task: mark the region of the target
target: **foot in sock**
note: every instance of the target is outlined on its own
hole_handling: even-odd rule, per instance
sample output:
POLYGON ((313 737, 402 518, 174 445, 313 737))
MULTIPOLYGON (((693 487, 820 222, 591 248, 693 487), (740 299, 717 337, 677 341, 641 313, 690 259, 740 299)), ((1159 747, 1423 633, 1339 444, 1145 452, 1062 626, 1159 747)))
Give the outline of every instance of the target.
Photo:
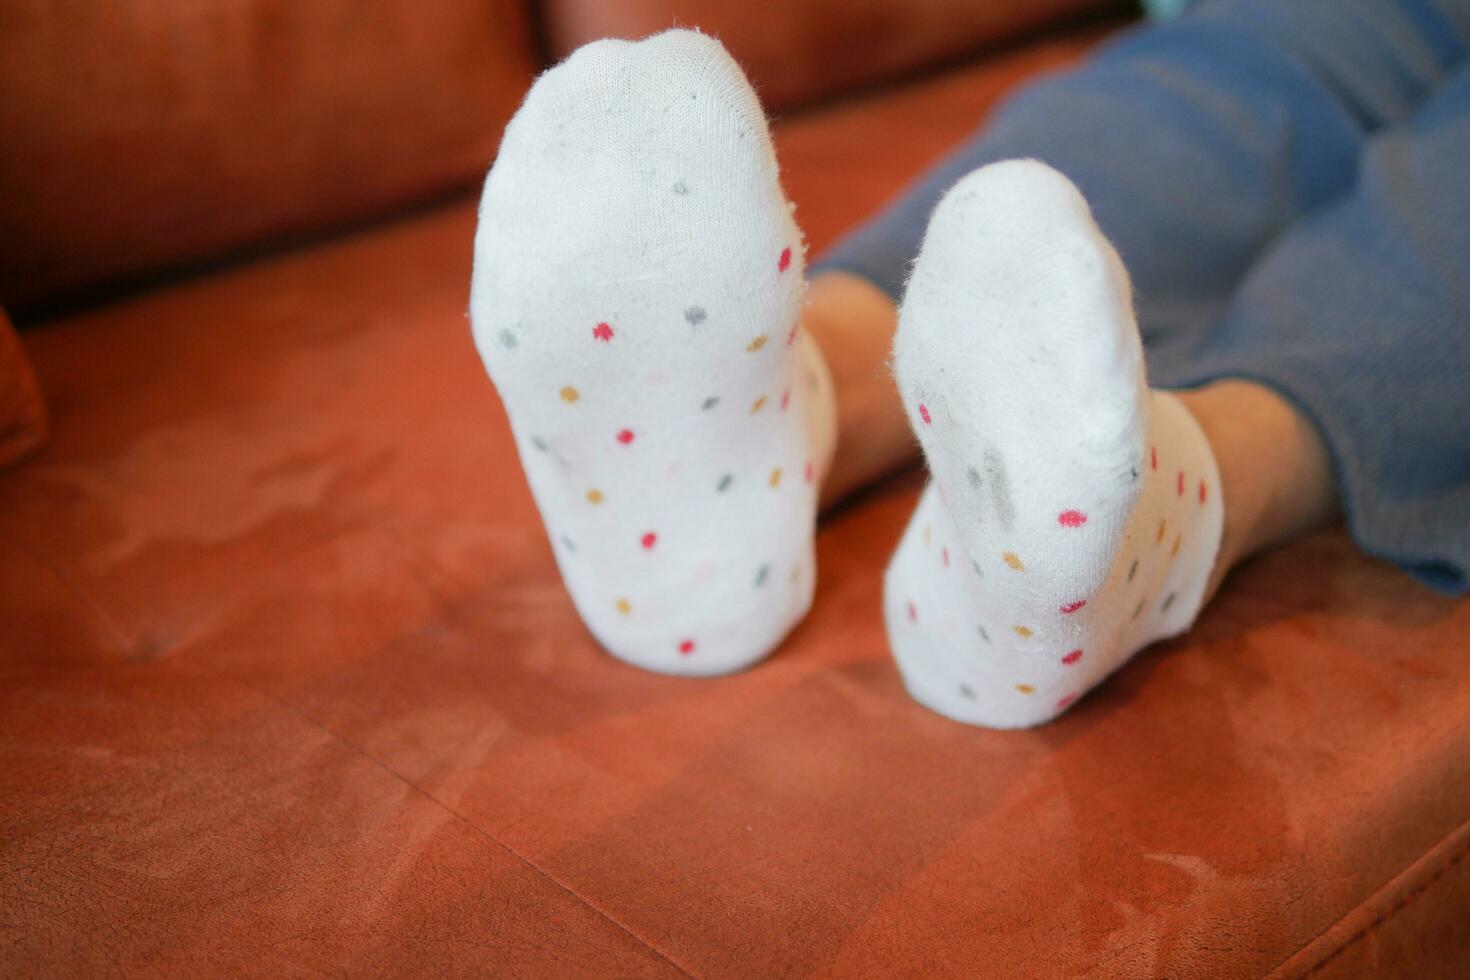
POLYGON ((1146 644, 1188 630, 1203 601, 1221 535, 1222 503, 1214 456, 1198 424, 1175 397, 1147 389, 1127 273, 1075 187, 1058 173, 1035 161, 1006 161, 977 170, 951 189, 934 213, 904 299, 894 346, 896 380, 933 476, 886 572, 885 613, 891 646, 909 691, 926 706, 959 721, 1001 728, 1032 726, 1055 717, 1146 644))
POLYGON ((779 184, 772 144, 757 98, 739 69, 717 42, 693 31, 671 31, 640 42, 597 41, 539 78, 508 128, 483 194, 470 305, 475 341, 509 416, 522 461, 564 581, 583 620, 609 652, 639 667, 676 674, 717 674, 748 666, 768 653, 807 612, 816 580, 813 540, 817 486, 833 452, 834 414, 830 381, 816 347, 795 328, 803 290, 803 244, 779 184))

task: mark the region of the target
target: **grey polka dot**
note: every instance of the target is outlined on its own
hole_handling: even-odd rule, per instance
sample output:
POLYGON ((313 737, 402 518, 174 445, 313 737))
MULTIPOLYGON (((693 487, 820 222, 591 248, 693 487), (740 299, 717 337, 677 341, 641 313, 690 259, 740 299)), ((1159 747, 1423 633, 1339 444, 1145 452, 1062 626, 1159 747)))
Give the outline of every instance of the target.
POLYGON ((970 486, 975 489, 979 489, 982 483, 980 474, 976 468, 972 467, 967 470, 968 481, 970 486))
POLYGON ((978 563, 979 562, 972 558, 971 561, 972 567, 977 575, 983 579, 983 571, 978 563))
POLYGON ((710 410, 717 406, 720 400, 717 396, 710 396, 705 399, 702 405, 703 410, 710 410))
POLYGON ((503 346, 509 350, 513 350, 517 348, 518 344, 518 338, 511 330, 505 329, 500 332, 499 338, 503 346))
POLYGON ((570 537, 561 534, 560 541, 565 548, 570 552, 575 553, 577 549, 575 544, 570 537))
POLYGON ((723 493, 733 484, 733 474, 725 473, 717 484, 717 491, 723 493))
POLYGON ((987 643, 991 642, 990 636, 982 624, 977 627, 981 638, 987 643))
POLYGON ((976 696, 974 691, 967 684, 959 684, 959 690, 961 695, 968 699, 974 700, 976 696))
POLYGON ((692 326, 698 325, 706 319, 707 315, 705 310, 700 306, 690 306, 684 312, 684 316, 687 322, 692 326))
POLYGON ((672 187, 674 193, 682 196, 689 194, 689 187, 685 181, 681 179, 675 182, 672 187))
POLYGON ((1168 611, 1176 599, 1176 593, 1170 592, 1161 605, 1161 611, 1168 611))
POLYGON ((763 586, 766 582, 768 578, 771 566, 767 563, 761 566, 757 573, 754 584, 758 588, 763 586))
POLYGON ((1141 612, 1145 604, 1145 600, 1140 599, 1130 619, 1137 619, 1141 612))
POLYGON ((998 451, 991 449, 986 452, 983 464, 991 494, 993 508, 1003 530, 1009 531, 1014 525, 1015 511, 1005 463, 998 451))
POLYGON ((1134 559, 1131 564, 1127 577, 1127 583, 1133 581, 1138 568, 1138 560, 1134 559))
POLYGON ((531 445, 538 451, 544 453, 549 451, 549 447, 547 443, 538 436, 531 436, 531 445))

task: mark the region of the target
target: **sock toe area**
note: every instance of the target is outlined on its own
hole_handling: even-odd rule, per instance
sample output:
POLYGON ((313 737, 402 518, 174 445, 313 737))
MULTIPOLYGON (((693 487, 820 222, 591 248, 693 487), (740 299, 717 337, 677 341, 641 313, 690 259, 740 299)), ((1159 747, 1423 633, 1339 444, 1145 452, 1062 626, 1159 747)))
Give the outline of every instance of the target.
POLYGON ((1089 592, 1097 586, 1109 558, 1069 565, 1027 561, 1020 540, 1046 540, 1069 515, 1084 515, 1094 529, 1121 529, 1136 496, 1148 422, 1141 347, 1132 318, 1127 277, 1110 244, 1096 229, 1085 202, 1067 178, 1035 161, 1012 161, 985 167, 965 178, 940 204, 927 232, 902 309, 894 346, 895 372, 905 406, 941 495, 956 512, 966 514, 957 531, 968 550, 987 568, 1013 555, 1055 593, 1089 592))
POLYGON ((674 674, 718 674, 748 666, 771 650, 808 609, 813 591, 816 476, 826 457, 812 418, 833 410, 794 328, 803 290, 801 237, 781 189, 765 122, 750 86, 718 42, 694 31, 670 31, 642 41, 595 41, 540 77, 509 129, 482 197, 470 307, 475 342, 504 404, 560 570, 581 618, 610 652, 641 667, 674 674))
POLYGON ((933 477, 895 554, 885 580, 885 615, 891 644, 908 688, 924 704, 959 721, 1004 728, 1036 725, 1060 714, 1144 645, 1189 628, 1215 556, 1221 525, 1218 474, 1204 434, 1175 400, 1148 390, 1126 272, 1075 188, 1062 175, 1033 161, 1010 161, 969 174, 944 198, 932 218, 901 311, 893 352, 897 382, 933 477))

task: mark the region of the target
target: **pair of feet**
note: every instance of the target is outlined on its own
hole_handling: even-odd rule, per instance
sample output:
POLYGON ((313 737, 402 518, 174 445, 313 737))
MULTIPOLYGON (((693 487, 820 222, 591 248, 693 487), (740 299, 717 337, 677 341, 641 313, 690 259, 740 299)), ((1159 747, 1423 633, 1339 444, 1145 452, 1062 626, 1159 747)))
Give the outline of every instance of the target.
MULTIPOLYGON (((771 138, 754 92, 717 41, 676 30, 641 42, 596 41, 541 77, 507 130, 482 201, 471 303, 475 340, 504 403, 565 583, 585 623, 611 653, 642 668, 707 676, 746 668, 771 652, 809 609, 815 582, 814 537, 818 491, 836 449, 835 391, 819 348, 798 325, 804 288, 802 239, 780 187, 771 138)), ((887 571, 884 600, 890 643, 910 693, 955 720, 998 727, 1034 725, 1056 716, 1144 645, 1187 629, 1207 595, 1221 539, 1223 494, 1210 441, 1177 398, 1147 389, 1126 272, 1073 185, 1041 163, 1013 160, 974 171, 951 190, 934 213, 904 299, 892 352, 898 390, 933 475, 887 571)))

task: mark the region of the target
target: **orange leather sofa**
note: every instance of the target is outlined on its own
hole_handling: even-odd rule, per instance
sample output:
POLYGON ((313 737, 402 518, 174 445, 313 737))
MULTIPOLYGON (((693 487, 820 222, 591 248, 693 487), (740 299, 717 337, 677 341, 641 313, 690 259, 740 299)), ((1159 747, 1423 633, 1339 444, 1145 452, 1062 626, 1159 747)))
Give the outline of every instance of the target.
MULTIPOLYGON (((598 650, 565 595, 465 318, 477 187, 508 117, 536 69, 600 33, 643 34, 675 21, 722 35, 773 109, 785 183, 816 251, 955 143, 1011 85, 1077 57, 1127 14, 1086 0, 793 0, 779 5, 736 0, 267 0, 104 3, 13 0, 0 7, 0 291, 47 405, 49 441, 0 471, 0 975, 451 975, 1470 976, 1470 604, 1437 597, 1329 531, 1241 568, 1189 636, 1149 651, 1054 725, 1020 733, 967 729, 907 698, 885 648, 879 575, 917 493, 915 475, 874 490, 827 519, 819 538, 820 581, 814 612, 771 660, 719 681, 673 679, 628 668, 598 650)), ((43 431, 32 403, 17 446, 31 448, 43 431)), ((0 393, 35 394, 17 367, 0 393)))

